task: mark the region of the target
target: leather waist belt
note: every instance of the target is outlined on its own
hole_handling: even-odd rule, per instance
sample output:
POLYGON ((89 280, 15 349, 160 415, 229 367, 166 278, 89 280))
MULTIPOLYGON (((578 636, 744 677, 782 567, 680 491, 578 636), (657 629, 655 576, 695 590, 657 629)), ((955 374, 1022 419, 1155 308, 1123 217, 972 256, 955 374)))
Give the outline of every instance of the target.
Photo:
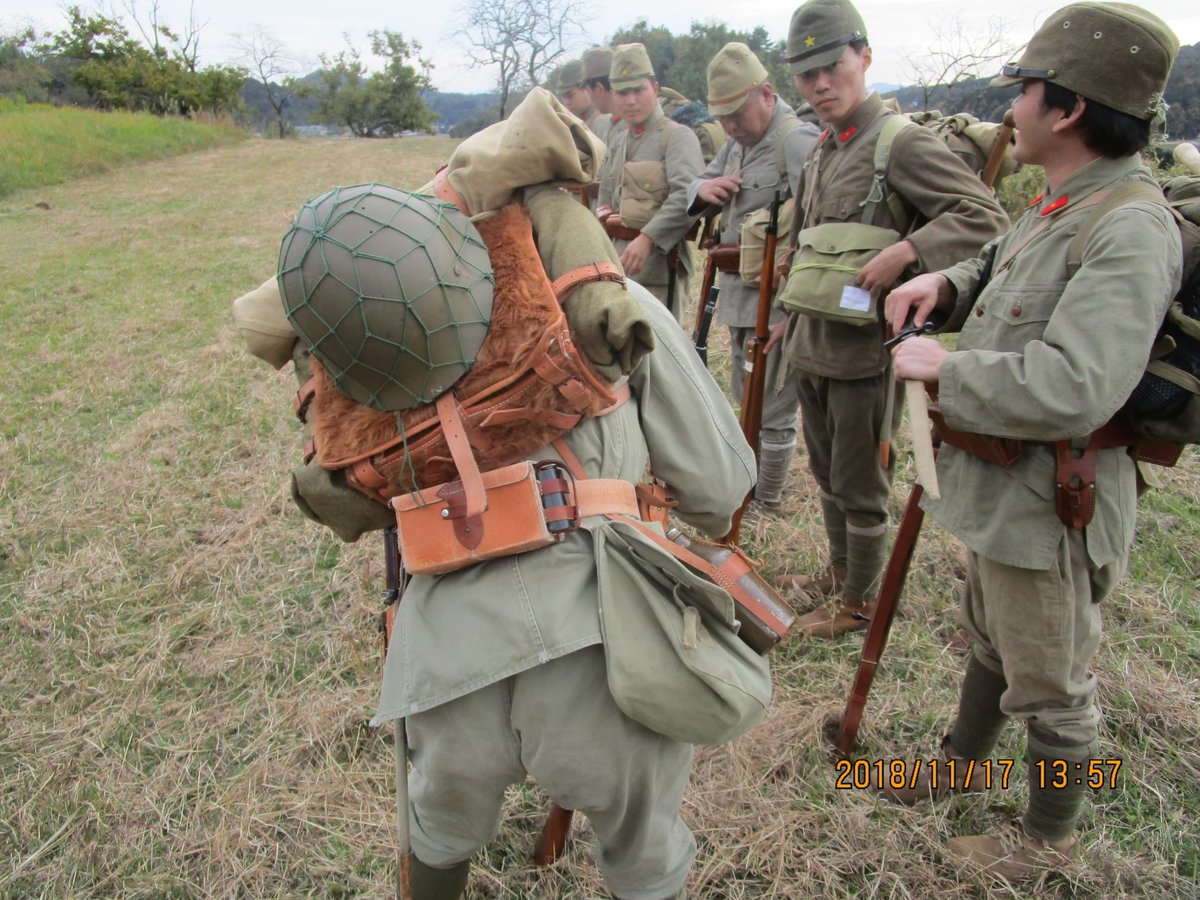
POLYGON ((1111 420, 1091 434, 1083 448, 1075 448, 1073 439, 1046 442, 1004 438, 976 433, 958 431, 947 425, 938 405, 933 403, 928 409, 936 436, 944 443, 1005 468, 1013 466, 1022 456, 1026 445, 1053 447, 1056 464, 1056 510, 1061 521, 1072 529, 1083 530, 1094 517, 1096 494, 1096 463, 1099 450, 1124 447, 1135 460, 1166 467, 1175 466, 1183 446, 1140 436, 1126 423, 1118 419, 1111 420))
POLYGON ((731 273, 740 273, 740 244, 720 244, 709 249, 709 258, 716 269, 722 272, 731 273))

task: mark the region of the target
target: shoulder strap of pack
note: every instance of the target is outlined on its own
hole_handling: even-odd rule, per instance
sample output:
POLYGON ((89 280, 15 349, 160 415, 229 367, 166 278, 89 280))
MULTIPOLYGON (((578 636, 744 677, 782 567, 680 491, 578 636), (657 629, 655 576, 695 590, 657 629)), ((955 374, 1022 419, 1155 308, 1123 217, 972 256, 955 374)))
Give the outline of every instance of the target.
POLYGON ((1135 202, 1144 201, 1155 203, 1171 211, 1173 215, 1178 216, 1177 211, 1171 209, 1159 187, 1140 181, 1134 181, 1119 186, 1107 192, 1069 244, 1067 254, 1067 277, 1072 278, 1081 266, 1083 254, 1090 236, 1101 219, 1110 212, 1135 202))
POLYGON ((886 116, 875 147, 873 180, 867 196, 861 204, 863 211, 861 222, 875 226, 880 206, 886 201, 893 220, 898 224, 904 223, 908 217, 904 210, 899 198, 894 192, 887 190, 886 178, 892 146, 896 136, 903 129, 916 124, 904 115, 894 114, 886 116))

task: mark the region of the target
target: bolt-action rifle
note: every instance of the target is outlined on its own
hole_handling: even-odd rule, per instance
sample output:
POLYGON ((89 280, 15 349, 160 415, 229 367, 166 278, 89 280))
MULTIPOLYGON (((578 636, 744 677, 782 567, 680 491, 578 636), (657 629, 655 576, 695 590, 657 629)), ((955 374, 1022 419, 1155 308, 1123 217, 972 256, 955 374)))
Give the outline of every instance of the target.
MULTIPOLYGON (((759 453, 759 442, 765 393, 766 367, 766 345, 769 339, 769 317, 775 285, 775 260, 778 236, 778 222, 781 194, 776 190, 770 209, 770 215, 766 230, 763 262, 754 336, 747 343, 745 354, 743 394, 741 407, 741 424, 744 436, 758 459, 759 453)), ((725 543, 737 544, 744 511, 755 494, 752 488, 734 515, 730 531, 721 541, 725 543)))

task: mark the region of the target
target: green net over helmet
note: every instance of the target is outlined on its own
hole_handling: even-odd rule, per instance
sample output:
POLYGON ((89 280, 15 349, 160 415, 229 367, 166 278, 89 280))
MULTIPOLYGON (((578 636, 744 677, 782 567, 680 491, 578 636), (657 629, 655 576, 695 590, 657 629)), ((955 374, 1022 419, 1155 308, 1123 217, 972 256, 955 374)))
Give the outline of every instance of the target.
POLYGON ((408 410, 437 398, 471 368, 489 327, 495 283, 485 244, 469 219, 452 204, 375 183, 335 188, 304 203, 283 239, 279 259, 278 282, 287 318, 343 394, 369 406, 386 411, 408 410))

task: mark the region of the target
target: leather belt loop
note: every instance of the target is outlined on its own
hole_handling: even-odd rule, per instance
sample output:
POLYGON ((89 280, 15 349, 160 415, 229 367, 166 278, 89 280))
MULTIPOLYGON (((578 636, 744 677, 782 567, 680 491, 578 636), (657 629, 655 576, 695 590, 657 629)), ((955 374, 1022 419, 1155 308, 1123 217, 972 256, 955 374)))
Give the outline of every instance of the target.
POLYGON ((468 520, 477 519, 486 507, 486 495, 481 475, 469 443, 466 429, 457 400, 452 391, 446 391, 436 400, 436 407, 446 440, 463 486, 465 505, 465 516, 468 520))

